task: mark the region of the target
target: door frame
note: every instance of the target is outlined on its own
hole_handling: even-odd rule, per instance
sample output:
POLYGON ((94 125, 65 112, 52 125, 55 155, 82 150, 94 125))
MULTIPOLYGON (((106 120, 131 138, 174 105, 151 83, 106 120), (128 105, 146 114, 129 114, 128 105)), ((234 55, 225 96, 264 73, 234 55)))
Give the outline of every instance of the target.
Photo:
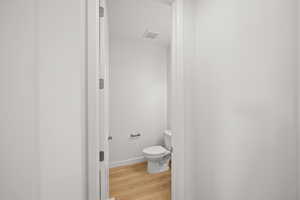
POLYGON ((171 108, 170 117, 172 136, 172 144, 173 148, 172 159, 172 172, 171 170, 172 177, 171 181, 172 185, 172 200, 181 200, 185 199, 184 196, 185 189, 184 182, 184 167, 185 161, 184 157, 185 147, 184 148, 185 142, 185 133, 184 119, 185 121, 184 113, 185 115, 184 106, 184 79, 183 56, 183 0, 173 0, 172 7, 173 10, 172 15, 172 42, 171 49, 172 53, 171 72, 171 108))
MULTIPOLYGON (((104 124, 100 122, 100 118, 105 114, 109 114, 108 108, 104 109, 100 110, 99 101, 103 100, 109 101, 108 97, 99 96, 99 79, 104 78, 105 83, 109 83, 109 76, 104 77, 100 77, 100 69, 99 67, 101 62, 100 57, 101 48, 108 51, 108 47, 100 46, 100 41, 99 37, 100 33, 99 16, 99 12, 100 0, 86 0, 86 11, 86 96, 86 104, 87 148, 87 188, 88 200, 100 200, 100 170, 101 165, 99 162, 100 138, 107 139, 108 131, 108 120, 104 120, 104 124)), ((184 148, 184 80, 183 57, 183 0, 174 0, 172 4, 172 25, 172 45, 171 52, 172 56, 171 69, 171 114, 170 118, 171 124, 173 146, 172 163, 172 200, 180 200, 184 199, 184 148)), ((109 198, 108 189, 108 179, 104 184, 106 185, 104 194, 101 194, 101 200, 106 200, 109 198)), ((109 147, 104 147, 107 152, 109 147)), ((109 90, 107 86, 104 90, 109 90)), ((104 105, 108 107, 108 103, 104 105)), ((108 176, 106 172, 106 180, 108 176)))
POLYGON ((99 187, 100 183, 99 174, 99 160, 97 159, 99 151, 99 136, 97 133, 99 132, 97 120, 98 120, 97 114, 98 106, 97 102, 98 98, 97 92, 98 88, 96 82, 98 78, 99 54, 100 49, 99 48, 99 18, 98 14, 99 2, 98 0, 87 0, 86 3, 86 82, 85 80, 86 88, 86 111, 87 143, 86 153, 87 159, 87 200, 99 200, 100 189, 99 187))
POLYGON ((104 161, 100 163, 100 151, 108 152, 107 137, 108 139, 108 103, 109 99, 108 90, 109 77, 108 66, 108 54, 104 52, 108 52, 108 32, 105 31, 104 26, 107 26, 107 22, 102 19, 107 20, 107 17, 101 18, 99 8, 102 7, 106 7, 105 0, 86 0, 86 59, 87 63, 86 74, 86 106, 87 118, 86 120, 87 130, 87 195, 89 200, 104 200, 108 199, 109 192, 108 175, 108 159, 106 155, 104 161), (100 79, 104 80, 104 89, 99 88, 101 83, 100 79))

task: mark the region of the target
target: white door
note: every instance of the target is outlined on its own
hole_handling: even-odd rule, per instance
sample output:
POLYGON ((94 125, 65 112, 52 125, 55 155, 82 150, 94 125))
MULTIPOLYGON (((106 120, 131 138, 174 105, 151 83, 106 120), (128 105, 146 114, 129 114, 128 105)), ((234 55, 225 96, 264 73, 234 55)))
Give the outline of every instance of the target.
POLYGON ((109 110, 108 112, 109 104, 109 93, 108 95, 109 87, 109 56, 108 51, 109 53, 108 25, 106 4, 106 0, 100 0, 99 14, 100 15, 99 20, 99 75, 98 73, 99 81, 99 114, 99 146, 100 154, 99 152, 100 160, 100 192, 101 200, 107 200, 109 197, 109 182, 108 184, 109 178, 109 154, 108 150, 109 120, 109 110))
POLYGON ((88 200, 108 200, 108 175, 109 177, 108 168, 108 113, 108 82, 109 84, 108 75, 108 36, 107 19, 105 11, 105 0, 87 0, 87 35, 88 33, 87 42, 87 118, 88 140, 88 200))

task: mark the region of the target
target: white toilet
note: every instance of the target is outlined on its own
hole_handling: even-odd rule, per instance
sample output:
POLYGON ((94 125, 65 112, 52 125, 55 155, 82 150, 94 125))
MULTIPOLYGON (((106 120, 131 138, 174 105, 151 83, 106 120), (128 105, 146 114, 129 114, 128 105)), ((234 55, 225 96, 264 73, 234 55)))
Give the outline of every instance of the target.
POLYGON ((168 130, 167 129, 164 133, 164 147, 162 146, 153 146, 143 149, 143 153, 145 157, 148 162, 147 169, 148 173, 152 173, 151 174, 163 172, 169 170, 169 164, 171 157, 171 147, 172 149, 171 142, 172 133, 168 130))

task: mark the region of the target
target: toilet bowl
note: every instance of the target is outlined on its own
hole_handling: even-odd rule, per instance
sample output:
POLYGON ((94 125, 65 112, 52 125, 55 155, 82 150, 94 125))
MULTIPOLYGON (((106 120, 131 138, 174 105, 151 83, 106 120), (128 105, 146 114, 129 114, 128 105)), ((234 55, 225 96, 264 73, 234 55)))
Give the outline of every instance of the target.
POLYGON ((162 146, 153 146, 143 149, 143 152, 144 156, 148 163, 147 164, 147 171, 152 174, 157 173, 163 172, 169 170, 169 165, 171 157, 171 132, 169 131, 165 131, 164 134, 164 147, 162 146))

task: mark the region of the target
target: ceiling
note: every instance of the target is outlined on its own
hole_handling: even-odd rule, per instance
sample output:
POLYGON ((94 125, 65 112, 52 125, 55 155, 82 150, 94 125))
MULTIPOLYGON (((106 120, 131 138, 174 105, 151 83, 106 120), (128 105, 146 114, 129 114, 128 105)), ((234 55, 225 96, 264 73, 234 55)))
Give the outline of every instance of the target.
POLYGON ((171 0, 108 0, 108 10, 109 28, 111 37, 119 37, 127 39, 138 40, 151 40, 152 42, 164 45, 169 45, 171 40, 172 13, 171 0), (158 37, 152 40, 144 38, 143 35, 146 30, 152 32, 159 33, 158 37))

